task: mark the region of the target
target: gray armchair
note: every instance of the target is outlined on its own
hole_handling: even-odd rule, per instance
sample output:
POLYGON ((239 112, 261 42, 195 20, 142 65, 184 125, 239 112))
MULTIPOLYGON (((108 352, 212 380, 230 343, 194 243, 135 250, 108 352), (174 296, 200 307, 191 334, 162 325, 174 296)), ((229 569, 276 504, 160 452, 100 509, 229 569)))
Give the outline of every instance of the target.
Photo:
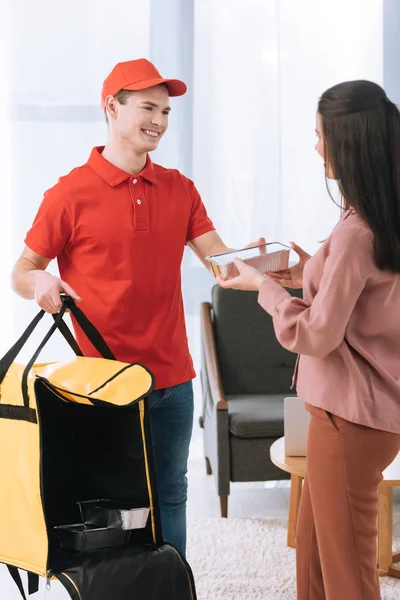
MULTIPOLYGON (((273 442, 283 435, 283 398, 289 394, 296 355, 283 349, 276 340, 271 317, 258 305, 256 292, 246 292, 223 289, 217 285, 212 288, 212 303, 205 302, 201 304, 202 356, 201 378, 203 399, 203 412, 200 423, 204 430, 204 448, 207 473, 214 475, 220 500, 222 517, 227 517, 230 482, 261 481, 287 479, 288 475, 273 464, 269 457, 269 449, 273 442)), ((293 295, 301 297, 302 290, 289 290, 293 295)))

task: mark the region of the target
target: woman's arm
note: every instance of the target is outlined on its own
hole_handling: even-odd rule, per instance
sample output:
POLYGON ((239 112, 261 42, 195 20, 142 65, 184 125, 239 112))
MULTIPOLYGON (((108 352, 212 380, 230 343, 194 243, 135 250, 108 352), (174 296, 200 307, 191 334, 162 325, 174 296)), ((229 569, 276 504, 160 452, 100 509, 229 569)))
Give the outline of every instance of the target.
POLYGON ((278 285, 270 279, 265 280, 260 284, 259 303, 272 317, 277 338, 283 347, 293 352, 322 358, 339 346, 344 339, 346 329, 355 305, 363 290, 374 266, 373 260, 371 235, 368 231, 357 227, 343 227, 331 236, 329 253, 324 265, 322 277, 317 292, 310 305, 301 299, 291 297, 283 288, 277 289, 278 285))

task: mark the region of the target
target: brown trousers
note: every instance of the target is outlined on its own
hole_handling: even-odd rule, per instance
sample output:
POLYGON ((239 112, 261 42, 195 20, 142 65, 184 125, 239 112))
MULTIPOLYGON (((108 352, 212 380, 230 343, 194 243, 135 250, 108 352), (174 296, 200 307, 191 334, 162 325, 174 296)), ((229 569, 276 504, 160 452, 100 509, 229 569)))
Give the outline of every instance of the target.
POLYGON ((306 405, 311 414, 307 453, 307 468, 298 521, 296 539, 297 571, 297 600, 377 600, 381 599, 377 568, 377 542, 378 486, 382 479, 382 472, 394 459, 400 450, 400 435, 372 429, 352 423, 316 407, 306 405))

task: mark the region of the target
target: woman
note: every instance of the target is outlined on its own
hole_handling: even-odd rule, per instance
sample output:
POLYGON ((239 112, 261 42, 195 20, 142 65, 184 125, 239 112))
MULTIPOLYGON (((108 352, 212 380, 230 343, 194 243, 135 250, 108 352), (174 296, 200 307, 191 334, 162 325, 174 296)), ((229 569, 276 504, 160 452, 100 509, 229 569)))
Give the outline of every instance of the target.
POLYGON ((236 259, 240 275, 229 281, 218 280, 222 287, 246 290, 259 290, 259 304, 272 316, 277 337, 284 347, 300 355, 296 372, 297 390, 311 414, 307 454, 307 468, 297 530, 297 587, 299 600, 376 600, 381 597, 376 566, 376 544, 378 505, 378 487, 384 469, 393 461, 400 449, 400 113, 378 85, 367 81, 351 81, 332 87, 323 94, 318 105, 316 150, 324 160, 327 178, 338 180, 343 202, 342 217, 327 240, 312 258, 300 251, 301 262, 293 269, 268 277, 236 259), (303 300, 291 297, 279 284, 303 288, 303 300))

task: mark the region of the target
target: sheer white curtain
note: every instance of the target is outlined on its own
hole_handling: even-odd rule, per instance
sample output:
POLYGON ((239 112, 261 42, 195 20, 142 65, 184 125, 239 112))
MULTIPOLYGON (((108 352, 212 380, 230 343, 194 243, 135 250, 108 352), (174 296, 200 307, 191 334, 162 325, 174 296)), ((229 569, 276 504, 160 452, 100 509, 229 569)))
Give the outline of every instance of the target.
POLYGON ((13 319, 14 315, 13 296, 9 284, 11 267, 13 260, 13 236, 12 225, 14 221, 14 212, 11 170, 13 162, 12 153, 12 135, 9 114, 10 74, 11 68, 8 41, 6 34, 8 21, 8 6, 3 2, 0 6, 0 79, 2 86, 0 93, 0 173, 1 179, 0 216, 1 229, 0 240, 0 326, 1 330, 0 341, 0 355, 12 343, 14 336, 13 319))
MULTIPOLYGON (((209 0, 195 1, 194 28, 194 87, 193 110, 193 177, 219 233, 229 246, 239 247, 263 235, 271 239, 280 237, 280 199, 279 62, 277 1, 273 0, 259 0, 220 2, 209 0)), ((196 316, 200 301, 209 298, 213 280, 194 256, 188 256, 184 265, 184 288, 187 311, 196 316)))
MULTIPOLYGON (((45 190, 56 183, 59 176, 67 173, 74 167, 85 162, 93 145, 105 142, 106 129, 99 101, 103 79, 116 62, 142 56, 148 56, 150 45, 150 0, 135 1, 119 0, 116 6, 96 0, 72 0, 65 5, 49 0, 2 0, 0 25, 1 55, 0 65, 2 88, 0 95, 0 102, 8 107, 0 106, 2 191, 1 210, 2 233, 0 237, 1 257, 1 321, 0 352, 4 352, 11 342, 37 311, 35 303, 22 300, 9 292, 10 267, 22 249, 24 236, 32 221, 45 190)), ((43 352, 44 359, 66 356, 70 352, 55 334, 55 338, 43 352)), ((48 318, 21 357, 26 358, 49 323, 48 318)), ((55 264, 50 268, 55 273, 55 264)))
MULTIPOLYGON (((337 219, 338 212, 326 194, 322 162, 315 152, 315 115, 318 98, 325 89, 343 80, 367 78, 383 84, 383 0, 338 0, 334 2, 321 2, 317 0, 250 0, 244 3, 239 0, 216 2, 212 0, 200 0, 196 2, 195 23, 194 172, 195 179, 221 232, 231 245, 240 245, 263 234, 270 239, 279 237, 284 241, 296 240, 314 251, 337 219)), ((388 3, 395 12, 395 0, 388 3)))
POLYGON ((245 3, 240 0, 233 0, 229 3, 204 0, 196 4, 194 131, 194 175, 206 201, 211 202, 210 208, 219 231, 231 245, 241 245, 262 234, 272 239, 280 236, 280 132, 278 18, 276 0, 251 0, 245 3))
POLYGON ((314 150, 316 139, 314 132, 316 108, 319 96, 329 87, 343 81, 355 79, 370 79, 382 85, 384 60, 383 49, 383 0, 336 0, 332 2, 321 2, 317 0, 303 0, 299 2, 280 0, 279 5, 280 64, 281 134, 281 169, 282 237, 296 241, 313 253, 318 247, 318 241, 327 237, 338 217, 338 210, 326 194, 322 161, 314 150))

